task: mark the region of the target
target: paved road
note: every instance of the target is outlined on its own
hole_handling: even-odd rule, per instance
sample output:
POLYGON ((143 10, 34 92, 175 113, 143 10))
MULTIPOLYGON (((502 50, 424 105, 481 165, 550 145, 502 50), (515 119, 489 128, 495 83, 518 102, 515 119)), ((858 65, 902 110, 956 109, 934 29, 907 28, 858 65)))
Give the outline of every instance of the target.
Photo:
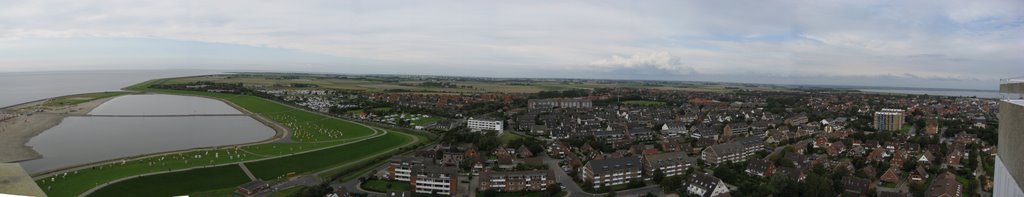
POLYGON ((317 176, 311 175, 303 175, 294 178, 288 181, 285 181, 271 186, 270 189, 264 191, 253 195, 252 196, 258 197, 262 197, 269 196, 273 193, 277 191, 284 190, 292 187, 299 186, 314 186, 320 184, 321 182, 317 176))
POLYGON ((561 167, 559 163, 561 159, 552 158, 546 154, 541 154, 543 161, 548 167, 552 171, 554 172, 556 180, 563 185, 570 196, 580 196, 578 195, 586 196, 590 196, 590 194, 583 191, 573 180, 561 167))

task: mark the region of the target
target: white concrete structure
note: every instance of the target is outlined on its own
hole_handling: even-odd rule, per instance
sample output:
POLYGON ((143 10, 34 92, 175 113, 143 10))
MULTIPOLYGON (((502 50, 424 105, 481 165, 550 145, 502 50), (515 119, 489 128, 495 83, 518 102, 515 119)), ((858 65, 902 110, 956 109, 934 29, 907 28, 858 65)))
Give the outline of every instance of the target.
POLYGON ((996 158, 993 196, 1024 196, 1024 163, 1024 144, 1011 142, 1019 142, 1024 140, 1024 98, 1024 77, 1013 79, 1003 79, 1000 87, 1000 91, 1003 96, 1002 101, 999 106, 999 113, 998 148, 998 153, 996 158))
POLYGON ((493 120, 473 118, 472 117, 467 120, 467 127, 474 131, 479 131, 490 130, 497 131, 500 135, 503 130, 503 122, 500 120, 493 120))

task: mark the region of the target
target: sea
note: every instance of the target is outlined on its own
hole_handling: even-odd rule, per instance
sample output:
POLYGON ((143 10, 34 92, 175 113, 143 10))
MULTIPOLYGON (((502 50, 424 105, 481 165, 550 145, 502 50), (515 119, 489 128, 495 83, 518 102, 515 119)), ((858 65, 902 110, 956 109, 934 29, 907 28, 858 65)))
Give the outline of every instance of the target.
POLYGON ((29 72, 0 72, 0 108, 43 99, 67 95, 84 93, 108 91, 116 91, 128 86, 153 79, 175 77, 223 73, 222 71, 195 70, 111 70, 107 71, 51 71, 29 72))
POLYGON ((991 90, 951 90, 929 89, 903 89, 896 88, 892 89, 857 89, 864 92, 888 93, 903 94, 930 95, 945 96, 975 97, 980 98, 1001 98, 1001 94, 997 91, 991 90))

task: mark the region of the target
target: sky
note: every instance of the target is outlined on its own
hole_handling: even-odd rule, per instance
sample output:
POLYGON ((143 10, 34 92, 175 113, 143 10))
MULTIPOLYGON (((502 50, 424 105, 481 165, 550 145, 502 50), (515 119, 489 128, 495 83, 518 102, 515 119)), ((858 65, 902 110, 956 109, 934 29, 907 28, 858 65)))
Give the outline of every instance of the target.
POLYGON ((945 1, 941 0, 915 1, 860 0, 856 1, 689 1, 685 0, 615 1, 340 1, 251 1, 229 0, 207 1, 91 1, 69 0, 28 1, 0 0, 0 59, 0 72, 108 69, 206 69, 381 74, 459 75, 493 77, 590 78, 744 82, 750 83, 850 85, 995 89, 1000 78, 1024 76, 1024 1, 1012 0, 945 1))

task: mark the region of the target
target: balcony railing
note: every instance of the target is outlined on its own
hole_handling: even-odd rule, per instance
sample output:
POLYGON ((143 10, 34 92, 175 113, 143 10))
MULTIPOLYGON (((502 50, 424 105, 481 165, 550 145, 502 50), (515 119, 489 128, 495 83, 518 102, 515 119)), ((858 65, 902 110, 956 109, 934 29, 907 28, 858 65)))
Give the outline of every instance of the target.
POLYGON ((1021 77, 1008 78, 1000 80, 1000 93, 1003 100, 1013 102, 1014 100, 1016 104, 1021 104, 1022 100, 1024 100, 1024 76, 1019 76, 1021 77))

